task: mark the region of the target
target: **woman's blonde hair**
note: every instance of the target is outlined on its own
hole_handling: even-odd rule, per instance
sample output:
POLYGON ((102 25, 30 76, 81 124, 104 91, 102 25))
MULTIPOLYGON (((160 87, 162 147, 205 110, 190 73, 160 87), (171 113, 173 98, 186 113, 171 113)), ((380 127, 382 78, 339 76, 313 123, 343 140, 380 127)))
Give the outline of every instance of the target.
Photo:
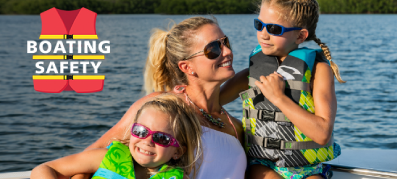
POLYGON ((186 76, 178 67, 178 62, 191 55, 191 47, 194 42, 192 37, 199 28, 207 24, 213 24, 218 25, 215 18, 211 19, 200 17, 191 17, 177 24, 173 23, 172 27, 167 31, 159 29, 153 29, 149 42, 149 53, 146 62, 144 77, 145 84, 144 88, 147 94, 148 94, 154 91, 170 91, 176 84, 188 84, 186 76))
POLYGON ((317 0, 262 0, 261 4, 259 8, 265 3, 271 6, 277 7, 280 11, 280 17, 287 21, 292 23, 294 27, 299 27, 307 29, 310 32, 306 40, 307 41, 313 40, 320 46, 323 51, 325 56, 329 61, 334 74, 337 80, 341 83, 346 83, 342 79, 340 75, 338 66, 332 61, 331 54, 329 49, 326 44, 322 42, 316 35, 315 31, 316 31, 317 24, 319 17, 319 6, 317 0))
POLYGON ((195 176, 199 168, 196 164, 202 153, 202 141, 201 139, 202 129, 197 115, 193 108, 192 108, 178 97, 172 94, 163 94, 150 101, 146 102, 138 111, 133 122, 136 123, 143 110, 150 107, 169 115, 169 123, 174 135, 178 142, 180 146, 179 150, 183 151, 182 146, 186 148, 185 149, 184 153, 180 158, 176 160, 172 159, 167 163, 169 167, 180 167, 184 169, 187 174, 193 172, 193 176, 195 176))

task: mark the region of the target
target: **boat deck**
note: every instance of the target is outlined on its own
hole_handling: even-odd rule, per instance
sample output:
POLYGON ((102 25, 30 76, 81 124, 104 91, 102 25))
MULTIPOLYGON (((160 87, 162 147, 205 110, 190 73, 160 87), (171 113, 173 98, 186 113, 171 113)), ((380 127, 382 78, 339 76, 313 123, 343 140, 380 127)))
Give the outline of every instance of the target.
MULTIPOLYGON (((333 176, 332 179, 397 179, 397 150, 392 150, 367 149, 363 150, 343 150, 342 155, 334 160, 326 163, 332 165, 333 176)), ((18 172, 0 173, 0 179, 29 179, 31 171, 25 171, 23 172, 18 172)))

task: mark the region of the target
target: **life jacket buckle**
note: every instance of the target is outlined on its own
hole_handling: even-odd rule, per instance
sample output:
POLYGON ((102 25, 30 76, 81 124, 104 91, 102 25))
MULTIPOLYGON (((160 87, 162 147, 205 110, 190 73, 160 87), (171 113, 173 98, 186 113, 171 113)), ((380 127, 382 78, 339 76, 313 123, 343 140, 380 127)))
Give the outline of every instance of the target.
POLYGON ((66 39, 73 39, 73 35, 66 35, 66 39))
POLYGON ((275 149, 280 149, 281 147, 281 139, 269 138, 265 138, 264 143, 264 145, 262 145, 266 148, 275 149))
POLYGON ((67 55, 67 58, 65 59, 71 60, 69 59, 73 59, 73 55, 67 55))
POLYGON ((64 75, 66 76, 66 80, 73 80, 73 75, 64 75))
POLYGON ((243 109, 243 118, 244 116, 247 120, 249 117, 249 110, 245 109, 243 109))
POLYGON ((275 121, 275 111, 265 110, 261 110, 261 115, 259 116, 262 116, 258 118, 261 118, 262 120, 269 121, 275 121))

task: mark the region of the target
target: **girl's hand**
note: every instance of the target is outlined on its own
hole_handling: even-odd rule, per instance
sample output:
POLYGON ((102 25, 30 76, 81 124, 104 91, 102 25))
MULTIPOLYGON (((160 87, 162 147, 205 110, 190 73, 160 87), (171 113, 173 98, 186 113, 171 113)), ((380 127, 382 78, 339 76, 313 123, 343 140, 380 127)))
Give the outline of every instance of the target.
POLYGON ((276 103, 284 96, 285 84, 284 80, 282 75, 281 75, 276 72, 274 72, 274 73, 267 76, 262 76, 260 77, 260 81, 256 81, 255 83, 259 88, 262 92, 262 93, 269 101, 277 106, 277 104, 276 103))

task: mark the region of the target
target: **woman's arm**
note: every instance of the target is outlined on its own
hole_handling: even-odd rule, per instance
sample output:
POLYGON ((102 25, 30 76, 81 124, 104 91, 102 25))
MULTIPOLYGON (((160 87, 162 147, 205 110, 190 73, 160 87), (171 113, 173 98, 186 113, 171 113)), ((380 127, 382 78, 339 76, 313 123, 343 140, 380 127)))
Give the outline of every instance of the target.
POLYGON ((333 129, 337 108, 337 105, 334 84, 334 78, 332 70, 328 64, 324 63, 316 63, 313 72, 313 97, 315 109, 315 114, 312 114, 303 109, 284 94, 284 87, 285 83, 278 74, 272 74, 266 77, 262 76, 260 78, 261 84, 259 81, 255 83, 261 90, 267 99, 279 108, 293 124, 303 132, 307 136, 320 145, 326 145, 330 139, 333 129))
POLYGON ((85 149, 100 148, 106 148, 106 147, 112 140, 113 139, 117 139, 121 140, 126 138, 129 134, 130 128, 131 127, 136 114, 143 104, 150 100, 150 99, 163 93, 164 92, 154 92, 140 99, 133 104, 124 115, 116 125, 115 125, 100 138, 95 142, 85 149))
POLYGON ((232 78, 227 81, 221 86, 220 97, 220 104, 223 105, 233 101, 234 100, 239 97, 239 93, 249 88, 248 83, 248 81, 249 69, 247 68, 238 73, 232 78))
POLYGON ((81 173, 92 173, 96 172, 100 165, 102 160, 106 153, 108 149, 94 149, 92 150, 87 150, 80 153, 67 156, 59 159, 44 163, 38 166, 33 169, 30 178, 33 179, 52 179, 65 178, 81 173))

